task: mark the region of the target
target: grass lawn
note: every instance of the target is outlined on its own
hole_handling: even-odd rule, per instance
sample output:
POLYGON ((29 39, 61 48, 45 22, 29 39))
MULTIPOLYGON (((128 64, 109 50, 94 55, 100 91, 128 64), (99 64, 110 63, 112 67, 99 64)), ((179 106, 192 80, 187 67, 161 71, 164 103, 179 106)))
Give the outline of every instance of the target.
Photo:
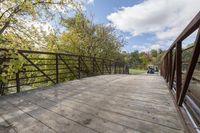
POLYGON ((142 74, 147 72, 147 70, 134 69, 129 69, 129 73, 135 75, 142 74))

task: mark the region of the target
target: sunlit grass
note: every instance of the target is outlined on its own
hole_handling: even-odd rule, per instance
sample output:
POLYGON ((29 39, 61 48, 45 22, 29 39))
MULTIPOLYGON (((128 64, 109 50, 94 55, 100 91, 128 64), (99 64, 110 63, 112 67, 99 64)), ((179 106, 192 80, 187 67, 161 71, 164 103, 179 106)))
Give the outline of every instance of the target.
POLYGON ((135 75, 143 74, 147 72, 147 70, 137 69, 129 69, 129 73, 135 75))

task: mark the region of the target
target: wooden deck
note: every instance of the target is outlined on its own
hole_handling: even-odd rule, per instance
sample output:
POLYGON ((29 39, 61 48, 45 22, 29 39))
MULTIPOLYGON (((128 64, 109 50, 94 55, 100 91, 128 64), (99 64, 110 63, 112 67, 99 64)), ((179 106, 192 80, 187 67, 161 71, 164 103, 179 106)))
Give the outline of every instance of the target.
POLYGON ((180 133, 185 132, 179 116, 177 112, 171 96, 163 79, 159 76, 154 76, 140 75, 136 76, 130 75, 102 75, 104 76, 99 76, 81 79, 68 82, 51 87, 29 91, 28 92, 7 96, 0 97, 0 133, 14 132, 23 133, 49 133, 53 132, 62 133, 180 133))

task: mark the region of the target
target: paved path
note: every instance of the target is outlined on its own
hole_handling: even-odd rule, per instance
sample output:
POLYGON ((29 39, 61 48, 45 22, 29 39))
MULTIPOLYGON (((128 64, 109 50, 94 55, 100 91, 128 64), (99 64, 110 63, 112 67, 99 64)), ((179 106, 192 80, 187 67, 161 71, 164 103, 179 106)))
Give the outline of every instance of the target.
POLYGON ((159 76, 137 75, 138 76, 128 75, 105 75, 101 76, 98 76, 71 81, 51 87, 35 90, 13 95, 1 97, 0 100, 0 133, 14 132, 25 133, 54 133, 52 132, 61 133, 180 133, 184 132, 183 127, 181 123, 171 96, 163 79, 159 76))

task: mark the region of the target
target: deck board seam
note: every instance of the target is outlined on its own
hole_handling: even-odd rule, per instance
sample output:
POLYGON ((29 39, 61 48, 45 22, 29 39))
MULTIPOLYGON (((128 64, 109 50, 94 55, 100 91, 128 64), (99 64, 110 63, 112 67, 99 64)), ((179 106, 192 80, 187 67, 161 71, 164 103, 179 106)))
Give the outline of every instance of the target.
MULTIPOLYGON (((59 115, 65 118, 73 121, 79 124, 80 125, 95 131, 99 133, 102 133, 96 130, 91 128, 84 125, 79 122, 76 122, 76 121, 66 117, 65 115, 62 115, 54 111, 50 110, 49 109, 39 105, 36 103, 35 102, 36 105, 46 109, 59 115)), ((127 128, 134 129, 136 131, 138 131, 142 133, 146 133, 141 131, 140 131, 137 129, 124 125, 111 121, 100 117, 97 117, 94 115, 90 113, 86 113, 93 116, 95 116, 97 118, 106 120, 112 123, 114 123, 118 125, 120 125, 127 128)), ((84 113, 86 112, 81 111, 80 112, 84 113)), ((71 108, 68 106, 67 106, 67 107, 71 108)))
MULTIPOLYGON (((122 106, 119 105, 119 107, 123 107, 123 108, 131 109, 126 107, 122 106)), ((65 96, 66 94, 60 94, 59 96, 65 96)), ((173 114, 175 115, 176 114, 175 109, 173 114)), ((79 100, 83 101, 83 99, 79 99, 79 100)), ((73 95, 77 95, 77 94, 73 94, 73 95)), ((62 98, 62 100, 66 98, 62 98)), ((66 96, 69 97, 69 96, 66 96)), ((72 98, 75 99, 72 97, 72 98)), ((67 98, 67 99, 69 99, 67 98)), ((70 96, 71 96, 71 95, 70 96)), ((78 98, 77 98, 78 99, 78 98)))
POLYGON ((2 116, 0 116, 10 127, 11 125, 11 128, 16 132, 14 133, 18 133, 15 126, 13 125, 6 119, 2 116))
MULTIPOLYGON (((148 127, 149 128, 154 127, 158 130, 149 130, 152 131, 162 131, 183 132, 182 124, 178 115, 172 99, 168 99, 168 97, 171 98, 171 96, 167 90, 166 86, 161 85, 160 88, 155 88, 149 95, 148 90, 164 81, 162 80, 156 81, 158 77, 148 78, 140 76, 136 76, 136 78, 131 78, 131 76, 123 76, 119 75, 110 77, 111 76, 104 75, 91 79, 91 77, 82 79, 75 82, 70 82, 39 90, 35 90, 30 93, 26 93, 18 95, 12 95, 6 100, 9 104, 13 106, 27 115, 40 123, 49 128, 51 124, 47 121, 39 116, 34 114, 34 110, 35 110, 37 114, 37 110, 34 109, 40 108, 38 109, 48 112, 45 118, 49 115, 53 115, 55 117, 51 117, 51 120, 55 121, 56 115, 65 123, 67 120, 78 127, 84 127, 89 129, 88 131, 100 133, 103 131, 99 130, 98 126, 92 126, 83 124, 81 121, 88 117, 94 118, 95 120, 93 124, 102 123, 104 119, 112 125, 115 124, 117 125, 109 127, 103 125, 112 131, 115 131, 115 126, 119 125, 119 127, 129 130, 129 129, 133 129, 135 131, 143 132, 148 131, 148 127), (138 92, 140 88, 133 86, 136 92, 136 94, 132 97, 131 93, 135 93, 131 89, 131 85, 127 86, 124 91, 120 92, 120 87, 126 87, 126 83, 133 82, 129 79, 137 79, 136 84, 145 79, 154 79, 149 83, 156 84, 149 87, 144 84, 139 86, 144 88, 145 93, 138 92), (172 109, 167 109, 166 107, 169 117, 165 118, 165 111, 160 113, 164 108, 163 107, 168 105, 172 107, 172 109), (159 109, 160 104, 164 103, 164 101, 161 97, 166 94, 166 102, 160 110, 159 109), (61 107, 67 111, 65 113, 61 112, 58 109, 61 107), (143 112, 138 112, 143 109, 142 105, 146 105, 143 112), (151 101, 154 94, 156 101, 151 101), (148 112, 145 116, 139 117, 141 115, 146 113, 144 112, 148 112), (147 128, 143 129, 142 124, 147 126, 147 128), (153 93, 159 90, 163 90, 159 93, 153 93), (143 101, 142 97, 140 100, 140 95, 145 98, 143 101), (16 102, 11 99, 15 97, 16 102), (72 112, 68 117, 67 113, 70 113, 72 110, 72 112), (73 109, 77 111, 73 114, 73 109), (180 121, 180 125, 175 123, 180 121), (158 107, 154 107, 155 103, 158 107), (78 115, 86 115, 83 117, 78 115), (151 118, 150 114, 154 114, 151 118), (152 119, 155 115, 156 119, 152 119), (93 99, 94 97, 94 101, 89 101, 93 99), (107 118, 109 115, 112 117, 107 118), (134 110, 134 104, 136 107, 134 110), (139 123, 141 126, 137 126, 139 123), (32 114, 29 110, 33 112, 32 114), (159 115, 156 117, 157 113, 159 115), (149 102, 147 101, 149 98, 149 102), (103 105, 107 105, 104 107, 103 105), (91 112, 91 110, 95 112, 91 112), (76 115, 76 117, 72 116, 76 115), (21 100, 23 101, 16 101, 21 100)), ((53 126, 50 130, 56 132, 60 130, 53 126)))
MULTIPOLYGON (((138 99, 129 98, 121 96, 118 95, 114 96, 111 94, 102 93, 102 92, 95 93, 95 91, 89 91, 85 90, 84 93, 87 92, 100 95, 105 95, 103 96, 107 95, 105 96, 110 96, 114 98, 117 97, 122 99, 126 99, 131 101, 135 101, 135 100, 146 103, 150 103, 158 105, 159 103, 152 102, 148 101, 145 101, 138 99)), ((75 90, 81 90, 79 89, 72 89, 75 90)), ((164 104, 163 106, 165 106, 164 104)), ((162 105, 161 104, 161 106, 162 106, 162 105)))
MULTIPOLYGON (((32 103, 37 106, 49 111, 54 113, 69 120, 75 122, 77 124, 89 129, 94 131, 98 133, 102 133, 96 130, 91 128, 84 125, 79 122, 73 120, 69 118, 65 117, 62 115, 54 111, 50 110, 49 109, 39 105, 36 103, 30 100, 29 100, 25 101, 25 102, 29 101, 28 102, 32 103)), ((19 109, 25 113, 27 112, 25 112, 19 108, 19 109)), ((30 116, 34 118, 33 116, 28 114, 30 116)), ((44 123, 39 120, 37 121, 39 121, 44 124, 44 123)), ((38 119, 36 118, 35 118, 36 120, 38 119)), ((60 132, 55 132, 58 133, 60 132)), ((12 103, 11 102, 11 104, 12 104, 12 103)), ((16 106, 16 105, 15 104, 15 106, 16 106)), ((17 106, 17 108, 18 108, 18 107, 17 106)), ((45 125, 46 125, 46 124, 45 123, 45 125)), ((48 125, 48 127, 49 127, 49 126, 48 125)), ((52 128, 51 127, 51 129, 52 129, 52 128)))
POLYGON ((51 130, 56 133, 60 133, 58 132, 46 124, 40 120, 36 118, 30 114, 26 112, 14 104, 10 102, 7 100, 6 101, 12 105, 14 107, 21 111, 25 114, 29 116, 35 120, 38 121, 45 126, 51 130))
MULTIPOLYGON (((96 93, 94 92, 96 91, 92 89, 90 90, 85 89, 83 93, 85 92, 89 92, 95 94, 98 94, 96 93)), ((114 96, 117 97, 124 99, 126 99, 135 100, 131 98, 128 98, 121 96, 114 96)), ((143 100, 135 99, 137 100, 143 102, 151 103, 155 104, 159 104, 158 103, 146 101, 141 101, 143 100)), ((111 94, 101 93, 103 92, 98 92, 99 95, 100 94, 104 95, 105 94, 107 96, 113 96, 111 94)), ((71 89, 70 92, 72 92, 75 90, 78 90, 76 91, 81 92, 81 90, 79 89, 73 88, 75 89, 71 89), (72 90, 73 91, 71 91, 71 90, 72 90)), ((60 96, 64 95, 66 94, 60 94, 60 96)), ((172 101, 171 99, 167 99, 167 100, 171 100, 172 101)), ((70 90, 66 91, 67 92, 70 90)), ((102 91, 102 90, 101 89, 101 91, 102 91)), ((120 93, 119 92, 119 94, 120 94, 120 93)), ((128 93, 127 92, 127 94, 128 94, 128 93)))
MULTIPOLYGON (((163 126, 176 130, 180 130, 182 128, 175 128, 164 125, 158 123, 150 122, 152 121, 147 121, 143 119, 140 119, 136 117, 130 116, 123 114, 122 114, 118 112, 111 111, 106 109, 100 108, 97 109, 99 109, 109 112, 119 114, 125 116, 130 117, 134 119, 135 119, 146 122, 151 123, 158 125, 163 126)), ((86 102, 82 102, 72 101, 74 102, 81 103, 89 106, 95 108, 98 108, 96 107, 89 104, 84 103, 86 102)))
MULTIPOLYGON (((72 100, 70 100, 77 103, 84 104, 90 107, 102 110, 108 112, 118 114, 123 116, 130 117, 134 119, 135 119, 146 122, 155 124, 161 126, 162 126, 176 130, 180 130, 182 128, 176 128, 161 124, 149 121, 147 121, 143 119, 139 119, 139 118, 124 114, 117 112, 116 112, 102 108, 96 107, 89 104, 84 103, 86 102, 81 102, 80 100, 80 102, 72 100)), ((55 103, 58 103, 53 100, 46 98, 49 100, 55 103)), ((87 113, 85 112, 79 110, 80 112, 87 113)), ((99 118, 104 119, 106 118, 96 117, 99 118)), ((72 109, 70 106, 67 106, 68 107, 72 109)), ((94 115, 90 113, 89 113, 87 114, 94 115)), ((68 100, 70 99, 66 99, 64 100, 68 100)), ((111 120, 105 119, 109 121, 111 120)), ((114 123, 116 122, 110 121, 114 123)), ((65 104, 63 105, 66 106, 65 104)))

